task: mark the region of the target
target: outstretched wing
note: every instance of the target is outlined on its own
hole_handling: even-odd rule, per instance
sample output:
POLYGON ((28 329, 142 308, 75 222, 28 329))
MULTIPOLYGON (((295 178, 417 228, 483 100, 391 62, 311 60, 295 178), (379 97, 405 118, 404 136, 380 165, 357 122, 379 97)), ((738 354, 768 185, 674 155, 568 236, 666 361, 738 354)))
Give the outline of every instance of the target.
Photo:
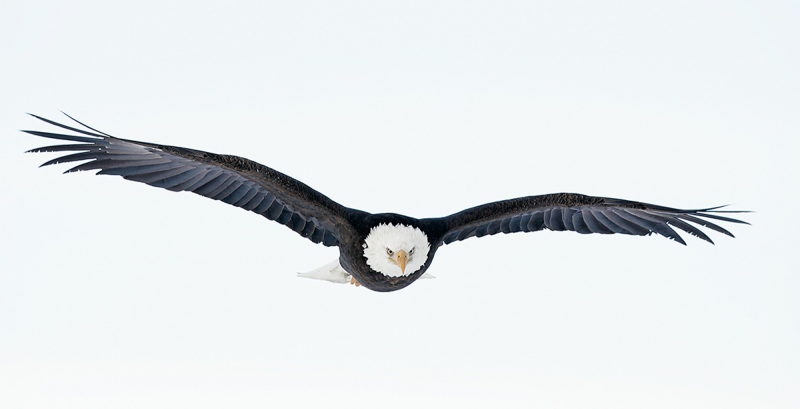
POLYGON ((530 232, 546 229, 557 231, 575 231, 579 233, 646 235, 656 233, 686 245, 685 241, 672 227, 677 228, 713 244, 712 240, 699 228, 690 222, 733 237, 730 232, 709 220, 748 224, 743 221, 719 215, 718 213, 743 213, 739 211, 721 211, 718 207, 690 210, 684 210, 625 200, 566 193, 525 197, 486 204, 471 208, 440 219, 445 232, 442 237, 443 243, 447 244, 473 237, 480 237, 499 233, 530 232))
POLYGON ((78 129, 37 116, 31 115, 45 122, 82 135, 73 135, 27 130, 23 132, 38 136, 79 143, 50 146, 33 149, 27 152, 77 152, 48 161, 41 166, 68 162, 87 161, 66 171, 70 172, 99 169, 98 174, 119 175, 123 178, 174 191, 188 191, 251 211, 285 225, 313 242, 329 246, 338 245, 345 222, 346 208, 299 181, 265 166, 244 158, 230 155, 222 155, 191 149, 116 138, 87 126, 71 117, 75 121, 89 130, 78 129))

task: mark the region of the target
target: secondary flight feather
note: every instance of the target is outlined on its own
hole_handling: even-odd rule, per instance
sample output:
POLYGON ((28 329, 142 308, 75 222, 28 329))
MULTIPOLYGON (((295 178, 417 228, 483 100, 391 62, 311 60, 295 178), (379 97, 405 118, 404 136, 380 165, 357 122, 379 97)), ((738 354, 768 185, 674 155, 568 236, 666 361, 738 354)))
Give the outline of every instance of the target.
POLYGON ((720 210, 721 206, 689 210, 678 209, 627 200, 590 196, 572 193, 559 193, 525 197, 484 204, 444 217, 419 219, 394 213, 373 214, 343 206, 303 183, 273 169, 242 157, 217 154, 193 149, 118 138, 96 130, 68 116, 85 129, 65 125, 33 114, 35 118, 74 134, 25 130, 30 134, 69 143, 33 149, 27 152, 76 152, 45 162, 42 166, 71 162, 82 162, 64 173, 98 169, 97 174, 117 175, 126 179, 173 191, 187 191, 250 211, 282 224, 313 242, 340 248, 339 260, 300 276, 361 285, 376 291, 394 291, 403 288, 425 275, 436 252, 442 245, 471 238, 501 233, 532 232, 540 230, 573 231, 580 233, 647 235, 656 233, 686 245, 676 228, 713 244, 711 239, 700 226, 733 237, 731 233, 715 222, 748 223, 722 214, 742 212, 720 210))

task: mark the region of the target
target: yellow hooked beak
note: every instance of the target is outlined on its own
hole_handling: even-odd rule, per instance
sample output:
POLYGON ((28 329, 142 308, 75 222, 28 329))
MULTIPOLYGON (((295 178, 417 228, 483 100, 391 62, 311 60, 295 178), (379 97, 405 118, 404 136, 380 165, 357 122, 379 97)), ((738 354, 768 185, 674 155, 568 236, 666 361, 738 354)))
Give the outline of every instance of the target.
POLYGON ((400 267, 403 275, 407 264, 407 255, 406 251, 402 250, 399 250, 396 254, 396 264, 400 267))

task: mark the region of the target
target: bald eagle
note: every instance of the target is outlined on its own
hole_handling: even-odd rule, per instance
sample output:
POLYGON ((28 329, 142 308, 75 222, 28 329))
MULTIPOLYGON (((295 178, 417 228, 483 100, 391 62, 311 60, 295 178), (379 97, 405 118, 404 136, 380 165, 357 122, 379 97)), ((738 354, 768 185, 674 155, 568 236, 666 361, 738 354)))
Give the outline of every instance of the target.
POLYGON ((28 130, 22 132, 42 137, 71 142, 33 149, 27 152, 76 152, 45 162, 42 166, 71 162, 83 162, 65 172, 99 170, 96 174, 118 175, 126 179, 173 191, 187 191, 232 205, 281 223, 312 242, 339 248, 339 260, 300 276, 361 285, 375 291, 386 292, 402 289, 423 276, 429 268, 436 252, 443 245, 471 238, 501 233, 532 232, 545 229, 583 233, 646 235, 655 233, 686 245, 674 227, 713 244, 712 240, 696 225, 733 237, 729 231, 712 222, 748 223, 721 214, 742 212, 719 209, 723 206, 685 210, 627 200, 563 193, 529 196, 479 205, 445 217, 420 219, 393 213, 374 214, 343 206, 303 183, 268 167, 242 157, 217 154, 193 149, 118 138, 96 130, 66 115, 85 129, 68 126, 33 114, 39 120, 74 133, 68 134, 28 130))

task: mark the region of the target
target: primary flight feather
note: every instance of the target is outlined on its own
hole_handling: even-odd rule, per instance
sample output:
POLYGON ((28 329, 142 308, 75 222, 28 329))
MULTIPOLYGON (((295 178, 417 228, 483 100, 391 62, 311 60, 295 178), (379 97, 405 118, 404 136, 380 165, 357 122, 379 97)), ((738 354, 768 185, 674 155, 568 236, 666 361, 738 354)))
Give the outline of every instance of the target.
POLYGON ((86 129, 75 128, 33 114, 37 119, 77 134, 68 134, 26 130, 29 134, 73 143, 32 149, 28 152, 77 152, 48 161, 41 166, 70 162, 84 162, 66 171, 100 170, 96 174, 119 175, 123 178, 174 191, 188 191, 256 213, 282 224, 315 243, 338 247, 341 254, 338 260, 301 276, 362 285, 374 291, 394 291, 405 287, 425 275, 439 247, 456 241, 500 233, 531 232, 543 229, 584 233, 647 235, 655 233, 685 244, 675 228, 714 243, 697 225, 734 237, 730 232, 711 221, 747 223, 721 214, 742 212, 718 210, 720 207, 684 210, 626 200, 565 193, 523 197, 480 205, 445 217, 420 219, 392 213, 373 214, 343 206, 301 182, 275 170, 242 157, 216 154, 193 149, 118 138, 96 130, 70 117, 86 129))

